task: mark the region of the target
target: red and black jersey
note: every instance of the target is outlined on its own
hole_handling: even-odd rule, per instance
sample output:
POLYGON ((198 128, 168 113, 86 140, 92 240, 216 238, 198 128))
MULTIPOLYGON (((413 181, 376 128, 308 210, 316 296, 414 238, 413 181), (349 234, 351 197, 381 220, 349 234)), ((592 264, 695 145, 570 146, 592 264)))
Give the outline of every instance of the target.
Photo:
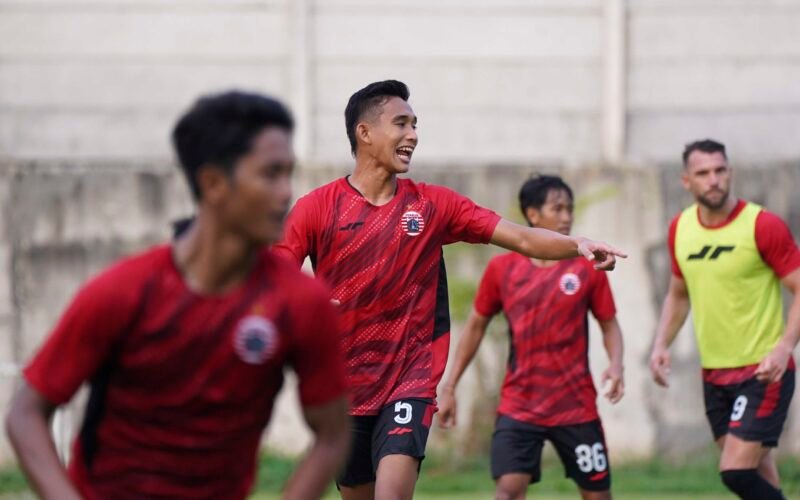
POLYGON ((597 419, 596 392, 589 369, 588 354, 588 310, 599 320, 612 320, 617 313, 606 274, 594 269, 591 262, 583 258, 560 261, 549 267, 539 267, 530 259, 515 252, 493 257, 484 273, 475 301, 475 311, 489 318, 502 310, 508 320, 511 345, 507 370, 502 389, 498 412, 514 419, 540 426, 556 426, 577 424, 597 419))
POLYGON ((253 482, 257 450, 276 395, 283 382, 283 369, 289 364, 298 374, 302 405, 320 405, 344 395, 346 390, 342 360, 337 340, 337 316, 324 287, 265 250, 246 281, 228 294, 200 295, 188 289, 172 258, 170 246, 161 246, 116 264, 89 282, 79 292, 40 351, 23 372, 29 384, 55 406, 69 400, 85 380, 91 381, 91 391, 83 426, 75 443, 73 456, 68 473, 85 498, 245 498, 253 482))
POLYGON ((396 195, 382 207, 371 204, 344 177, 300 197, 287 219, 284 241, 275 246, 275 251, 294 260, 299 265, 309 255, 316 274, 332 288, 332 298, 338 301, 342 324, 342 344, 354 415, 376 415, 387 403, 404 398, 433 398, 444 369, 449 347, 449 314, 442 245, 458 241, 488 243, 501 217, 447 188, 398 179, 396 195))

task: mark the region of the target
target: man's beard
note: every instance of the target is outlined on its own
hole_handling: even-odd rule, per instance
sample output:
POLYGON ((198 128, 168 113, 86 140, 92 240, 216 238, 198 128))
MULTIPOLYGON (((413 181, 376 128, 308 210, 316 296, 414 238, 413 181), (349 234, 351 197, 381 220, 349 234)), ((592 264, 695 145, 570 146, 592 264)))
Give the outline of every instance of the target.
POLYGON ((703 195, 699 196, 697 199, 698 202, 707 208, 711 210, 717 210, 723 207, 727 201, 729 196, 729 192, 723 192, 720 190, 716 190, 722 193, 722 195, 719 199, 719 201, 713 201, 707 198, 703 195))

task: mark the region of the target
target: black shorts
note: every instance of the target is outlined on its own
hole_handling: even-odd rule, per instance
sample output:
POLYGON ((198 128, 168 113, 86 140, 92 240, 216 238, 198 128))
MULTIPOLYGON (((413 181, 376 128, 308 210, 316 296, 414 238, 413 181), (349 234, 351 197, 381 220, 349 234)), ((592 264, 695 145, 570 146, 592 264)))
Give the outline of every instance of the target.
POLYGON ((491 447, 491 469, 493 478, 497 480, 503 475, 511 473, 531 474, 531 484, 541 480, 541 457, 544 441, 549 440, 555 447, 565 469, 565 475, 575 481, 581 489, 592 491, 608 491, 611 485, 610 466, 607 455, 603 429, 600 420, 579 424, 550 427, 543 427, 522 422, 500 414, 497 419, 491 447))
POLYGON ((378 415, 353 417, 353 436, 351 452, 345 467, 337 479, 337 485, 349 487, 375 482, 378 464, 383 457, 394 454, 410 456, 419 459, 420 465, 425 456, 425 449, 433 416, 436 407, 431 399, 405 399, 390 403, 382 409, 378 415))
POLYGON ((754 377, 740 383, 727 385, 715 385, 704 381, 704 396, 707 418, 710 424, 715 440, 729 433, 746 441, 760 441, 765 447, 776 447, 785 422, 795 386, 795 370, 787 370, 780 381, 770 384, 761 383, 754 377))

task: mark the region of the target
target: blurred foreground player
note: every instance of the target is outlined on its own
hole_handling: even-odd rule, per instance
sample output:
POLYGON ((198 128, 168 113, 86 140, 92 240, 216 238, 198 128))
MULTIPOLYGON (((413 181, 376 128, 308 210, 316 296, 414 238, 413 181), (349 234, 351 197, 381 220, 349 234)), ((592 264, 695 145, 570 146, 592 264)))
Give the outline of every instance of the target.
MULTIPOLYGON (((529 484, 540 481, 542 451, 545 439, 551 441, 563 462, 567 476, 575 481, 584 500, 610 500, 610 467, 604 435, 596 405, 596 392, 588 363, 588 311, 592 312, 601 328, 610 366, 600 376, 608 398, 614 404, 624 395, 623 340, 607 275, 582 258, 553 261, 533 259, 512 252, 492 258, 485 271, 471 312, 458 345, 451 373, 440 392, 440 426, 447 428, 456 424, 456 386, 464 371, 475 355, 493 316, 502 310, 507 318, 511 345, 507 371, 502 390, 492 442, 491 461, 492 475, 496 482, 496 499, 524 499, 529 484)), ((519 192, 520 209, 530 225, 569 235, 572 227, 574 202, 572 190, 560 177, 538 176, 527 181, 519 192)))
POLYGON ((721 450, 719 469, 723 483, 743 499, 763 500, 782 499, 777 468, 771 449, 777 445, 794 391, 795 369, 792 352, 800 337, 800 253, 786 224, 775 215, 755 204, 730 196, 732 175, 724 145, 711 139, 688 144, 683 154, 684 166, 682 184, 697 200, 673 220, 669 229, 668 245, 672 261, 672 274, 663 307, 650 360, 650 367, 655 381, 666 388, 670 366, 669 348, 691 309, 702 368, 706 413, 715 439, 721 450), (794 294, 785 327, 783 317, 781 282, 794 294))
POLYGON ((304 416, 314 435, 313 445, 286 486, 284 498, 298 499, 318 498, 347 455, 349 429, 343 367, 338 344, 337 317, 327 290, 263 248, 280 237, 291 194, 290 180, 295 160, 291 145, 293 121, 284 105, 260 95, 233 92, 201 98, 177 123, 172 136, 179 161, 198 205, 197 219, 173 244, 159 246, 114 264, 82 287, 47 340, 24 371, 24 382, 14 398, 7 419, 7 431, 33 489, 46 499, 102 499, 159 498, 234 499, 246 497, 253 483, 258 446, 287 365, 297 373, 304 416), (69 400, 85 380, 91 382, 91 395, 68 471, 58 461, 48 424, 55 408, 69 400))
POLYGON ((445 367, 449 342, 449 312, 442 246, 453 242, 492 243, 532 256, 552 260, 582 256, 596 261, 598 267, 613 268, 618 251, 605 244, 511 223, 450 189, 396 177, 408 171, 417 143, 417 118, 408 102, 409 92, 405 84, 392 79, 368 85, 351 96, 345 110, 345 125, 355 163, 354 173, 319 188, 300 198, 287 219, 285 238, 275 249, 300 265, 309 255, 317 276, 330 285, 342 316, 343 347, 354 418, 353 451, 338 484, 344 499, 408 499, 412 497, 434 412, 436 388, 445 367))

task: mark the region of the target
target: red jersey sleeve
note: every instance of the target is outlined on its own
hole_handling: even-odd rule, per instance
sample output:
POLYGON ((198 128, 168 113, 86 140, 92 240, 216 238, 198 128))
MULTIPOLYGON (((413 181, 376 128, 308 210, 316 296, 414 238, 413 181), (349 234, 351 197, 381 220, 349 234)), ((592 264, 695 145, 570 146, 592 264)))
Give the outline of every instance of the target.
POLYGON ((683 276, 675 256, 675 241, 678 222, 680 215, 678 215, 670 223, 668 234, 668 248, 670 257, 672 274, 673 273, 676 277, 683 278, 683 276))
POLYGON ((58 405, 68 402, 84 381, 91 378, 107 359, 116 341, 133 319, 138 301, 135 289, 127 284, 130 280, 112 269, 106 271, 83 286, 76 295, 41 348, 23 371, 24 379, 51 404, 58 405))
POLYGON ((500 257, 495 257, 489 263, 483 275, 475 298, 474 305, 475 310, 480 314, 486 317, 491 317, 501 311, 502 307, 502 300, 499 287, 501 279, 500 273, 501 269, 501 264, 500 257))
POLYGON ((436 185, 435 190, 446 206, 447 224, 447 233, 446 243, 461 241, 471 243, 485 243, 489 242, 501 217, 493 211, 480 206, 468 198, 450 189, 436 185))
POLYGON ((592 268, 590 272, 592 272, 592 288, 590 292, 590 309, 594 317, 599 321, 607 321, 613 319, 616 314, 616 310, 615 303, 606 272, 596 270, 592 268))
POLYGON ((778 277, 783 278, 796 269, 800 268, 800 252, 786 223, 776 215, 766 210, 762 210, 757 217, 756 221, 755 236, 757 247, 762 258, 775 272, 778 277))
POLYGON ((288 215, 284 225, 283 239, 279 242, 272 246, 272 252, 282 258, 296 263, 299 269, 306 257, 314 252, 314 245, 315 239, 313 229, 316 225, 318 217, 313 200, 307 195, 299 199, 288 215))
POLYGON ((324 404, 344 395, 347 390, 343 358, 340 348, 340 336, 338 314, 334 306, 330 303, 329 294, 320 283, 306 277, 295 295, 295 305, 293 309, 293 337, 295 341, 290 360, 299 380, 299 395, 302 406, 312 406, 324 404))

